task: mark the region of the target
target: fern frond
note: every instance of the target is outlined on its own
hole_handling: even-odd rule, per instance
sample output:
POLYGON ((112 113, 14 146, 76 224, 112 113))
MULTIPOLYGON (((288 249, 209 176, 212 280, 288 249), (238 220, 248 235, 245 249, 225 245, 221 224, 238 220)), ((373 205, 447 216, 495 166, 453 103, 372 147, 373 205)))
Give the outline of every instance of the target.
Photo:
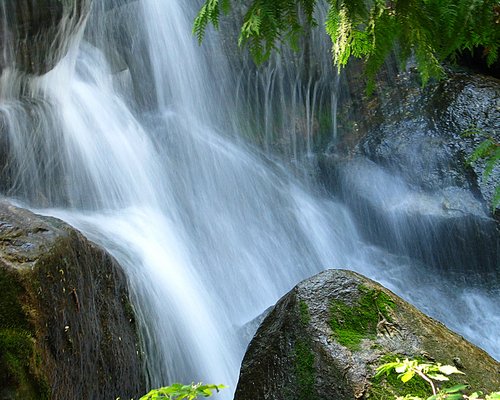
MULTIPOLYGON (((484 57, 489 65, 498 60, 500 44, 500 4, 498 0, 327 0, 329 8, 325 28, 332 41, 333 60, 339 69, 346 65, 351 56, 365 59, 367 78, 372 81, 377 71, 394 48, 398 47, 402 66, 411 55, 415 54, 423 84, 433 77, 438 79, 443 75, 442 62, 447 59, 453 60, 464 49, 474 50, 480 45, 484 50, 484 57)), ((248 46, 255 61, 261 64, 283 41, 295 48, 306 26, 315 26, 314 11, 317 6, 317 0, 250 0, 239 38, 239 46, 248 46)), ((206 0, 194 22, 193 33, 200 42, 209 23, 218 28, 220 14, 229 12, 231 0, 206 0)))
MULTIPOLYGON (((219 25, 220 8, 219 10, 219 0, 207 0, 200 10, 194 21, 193 26, 193 33, 197 39, 200 44, 203 40, 205 32, 209 22, 213 24, 217 29, 219 25)), ((224 10, 228 10, 229 6, 229 0, 222 0, 224 10)))

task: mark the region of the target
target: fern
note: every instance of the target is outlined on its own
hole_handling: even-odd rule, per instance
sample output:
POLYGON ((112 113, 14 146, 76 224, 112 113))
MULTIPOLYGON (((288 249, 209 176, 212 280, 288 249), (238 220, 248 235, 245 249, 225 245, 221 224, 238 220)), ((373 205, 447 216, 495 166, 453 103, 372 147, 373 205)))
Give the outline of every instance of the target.
MULTIPOLYGON (((474 150, 466 160, 466 163, 470 165, 480 160, 484 160, 484 169, 482 175, 483 182, 488 181, 495 168, 500 166, 500 143, 490 136, 487 136, 474 150)), ((491 202, 492 211, 495 212, 497 207, 500 205, 500 184, 497 183, 495 189, 491 202)), ((462 134, 465 137, 480 136, 484 137, 486 136, 484 132, 474 127, 471 127, 462 134)))
MULTIPOLYGON (((328 0, 329 10, 324 26, 332 41, 333 62, 340 69, 346 65, 351 56, 364 59, 368 80, 373 83, 375 75, 387 57, 397 46, 403 66, 411 54, 415 54, 418 69, 424 85, 430 78, 439 78, 443 76, 442 62, 447 59, 454 61, 460 52, 482 46, 487 63, 491 65, 498 59, 500 42, 500 0, 380 0, 328 0)), ((240 46, 247 46, 256 63, 262 63, 284 42, 296 47, 298 39, 306 27, 318 25, 313 16, 318 0, 252 0, 245 15, 239 39, 240 46)), ((193 33, 200 42, 209 23, 218 28, 221 11, 227 13, 230 8, 230 0, 206 0, 194 22, 193 33)))
MULTIPOLYGON (((193 33, 197 38, 200 44, 203 40, 204 36, 208 23, 211 22, 217 29, 219 25, 219 17, 220 13, 219 4, 219 0, 207 0, 205 4, 203 5, 195 19, 193 26, 193 33)), ((228 0, 226 2, 229 7, 228 0)))

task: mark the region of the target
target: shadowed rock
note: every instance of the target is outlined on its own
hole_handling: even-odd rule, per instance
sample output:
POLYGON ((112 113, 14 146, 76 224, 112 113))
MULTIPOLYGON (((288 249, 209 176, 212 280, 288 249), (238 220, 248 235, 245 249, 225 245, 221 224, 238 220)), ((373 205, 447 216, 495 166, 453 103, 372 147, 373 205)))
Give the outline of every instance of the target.
POLYGON ((87 240, 77 231, 61 221, 54 218, 39 216, 0 200, 0 399, 24 398, 29 399, 114 399, 119 396, 128 400, 144 391, 144 381, 133 313, 128 297, 127 284, 124 274, 111 256, 87 240))
POLYGON ((19 70, 32 75, 41 75, 51 70, 67 52, 70 38, 81 26, 90 8, 91 0, 19 0, 11 1, 1 0, 0 5, 0 71, 7 67, 14 67, 19 70))

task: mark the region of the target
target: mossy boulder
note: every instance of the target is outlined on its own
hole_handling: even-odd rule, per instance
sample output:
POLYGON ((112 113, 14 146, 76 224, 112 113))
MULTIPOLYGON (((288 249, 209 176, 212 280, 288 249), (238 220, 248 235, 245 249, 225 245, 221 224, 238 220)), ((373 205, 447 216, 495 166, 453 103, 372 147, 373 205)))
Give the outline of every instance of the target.
POLYGON ((428 317, 382 286, 356 273, 343 270, 327 270, 299 284, 279 301, 260 326, 245 355, 234 400, 289 400, 394 399, 394 395, 404 395, 409 390, 418 395, 429 389, 415 378, 410 385, 403 385, 396 379, 374 379, 375 371, 379 365, 398 358, 417 358, 452 365, 456 364, 466 375, 460 376, 451 383, 467 382, 476 390, 492 391, 500 387, 500 364, 483 351, 449 330, 442 324, 428 317))
POLYGON ((54 218, 39 216, 0 200, 0 399, 114 399, 119 396, 128 400, 144 391, 144 378, 133 314, 128 295, 126 279, 118 264, 109 254, 87 240, 77 231, 61 221, 54 218))

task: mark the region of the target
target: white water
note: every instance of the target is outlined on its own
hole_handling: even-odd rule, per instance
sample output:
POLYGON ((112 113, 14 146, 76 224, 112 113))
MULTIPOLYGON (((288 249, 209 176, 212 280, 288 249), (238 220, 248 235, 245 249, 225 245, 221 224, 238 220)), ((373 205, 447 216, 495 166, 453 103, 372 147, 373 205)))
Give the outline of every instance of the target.
POLYGON ((71 223, 114 255, 127 272, 145 346, 145 360, 152 386, 180 380, 226 383, 234 390, 240 364, 248 339, 241 337, 240 328, 271 305, 299 281, 328 267, 353 269, 381 282, 476 342, 500 358, 498 307, 494 293, 446 284, 405 257, 390 254, 362 240, 348 209, 335 199, 321 196, 286 172, 286 168, 265 159, 238 138, 235 98, 237 73, 230 71, 215 36, 199 49, 191 35, 191 22, 197 6, 181 0, 141 0, 111 11, 99 10, 97 5, 87 24, 87 32, 76 35, 70 52, 49 74, 29 80, 10 68, 2 73, 0 109, 11 144, 16 172, 10 193, 18 200, 71 223), (114 48, 119 43, 134 55, 128 59, 114 48), (128 32, 128 36, 112 39, 119 28, 128 32))

